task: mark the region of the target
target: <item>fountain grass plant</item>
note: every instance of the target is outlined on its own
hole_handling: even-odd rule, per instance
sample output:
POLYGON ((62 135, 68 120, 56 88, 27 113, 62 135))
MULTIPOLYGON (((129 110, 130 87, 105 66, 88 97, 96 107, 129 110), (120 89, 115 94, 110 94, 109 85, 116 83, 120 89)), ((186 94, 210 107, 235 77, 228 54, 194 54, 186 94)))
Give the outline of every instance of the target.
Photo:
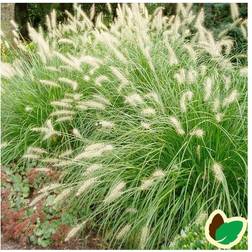
MULTIPOLYGON (((169 246, 170 241, 201 214, 209 214, 218 207, 230 215, 247 216, 247 82, 246 67, 228 57, 234 43, 227 35, 228 30, 224 31, 216 38, 204 26, 204 12, 194 13, 191 4, 178 4, 176 16, 163 16, 161 7, 150 16, 144 4, 118 5, 116 19, 108 26, 104 25, 101 13, 93 21, 75 4, 75 15, 68 14, 68 21, 63 24, 57 24, 55 11, 47 19, 47 31, 37 31, 29 25, 29 34, 35 46, 34 50, 30 52, 16 33, 17 58, 13 64, 3 63, 2 84, 2 142, 6 145, 2 151, 2 160, 4 164, 15 161, 29 167, 46 167, 61 172, 59 180, 42 188, 38 195, 48 206, 76 213, 80 223, 67 235, 66 241, 87 228, 95 228, 112 247, 121 248, 156 249, 169 246)), ((235 16, 234 25, 243 27, 243 34, 246 21, 235 16)))

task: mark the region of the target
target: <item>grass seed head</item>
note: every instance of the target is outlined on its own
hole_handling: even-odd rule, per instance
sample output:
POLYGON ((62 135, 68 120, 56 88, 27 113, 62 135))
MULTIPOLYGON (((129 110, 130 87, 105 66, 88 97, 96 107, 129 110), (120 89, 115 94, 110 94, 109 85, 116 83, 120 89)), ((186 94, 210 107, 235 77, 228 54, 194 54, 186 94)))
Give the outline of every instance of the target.
POLYGON ((125 188, 126 184, 125 182, 119 182, 119 183, 115 185, 112 189, 107 195, 104 200, 104 203, 107 204, 111 203, 119 198, 123 193, 123 189, 125 188))
POLYGON ((126 224, 122 229, 121 227, 121 231, 120 229, 116 236, 116 239, 120 240, 121 239, 122 239, 128 234, 131 229, 131 225, 130 224, 126 224))
POLYGON ((191 101, 193 97, 193 92, 191 91, 187 91, 183 93, 180 100, 180 104, 181 112, 185 113, 187 110, 187 103, 191 101))
POLYGON ((221 166, 222 165, 216 162, 214 162, 212 166, 212 170, 215 178, 217 181, 222 183, 224 181, 225 177, 223 170, 223 167, 221 166))
POLYGON ((97 178, 91 178, 87 180, 83 182, 83 183, 79 188, 76 194, 77 197, 81 195, 81 194, 87 190, 97 182, 97 178))
POLYGON ((174 127, 178 135, 184 135, 185 133, 185 132, 182 127, 181 122, 174 116, 170 116, 169 119, 170 124, 174 127))

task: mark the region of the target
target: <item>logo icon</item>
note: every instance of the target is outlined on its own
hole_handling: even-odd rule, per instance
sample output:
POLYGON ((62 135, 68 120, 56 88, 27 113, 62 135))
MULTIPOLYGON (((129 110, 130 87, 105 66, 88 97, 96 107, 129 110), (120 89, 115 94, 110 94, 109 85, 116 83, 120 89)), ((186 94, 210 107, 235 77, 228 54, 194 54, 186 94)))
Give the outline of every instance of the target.
POLYGON ((219 248, 224 249, 229 249, 240 242, 246 230, 247 226, 247 221, 245 218, 241 217, 237 217, 227 218, 224 212, 220 210, 215 210, 209 217, 206 223, 205 228, 205 235, 208 241, 212 244, 219 248))

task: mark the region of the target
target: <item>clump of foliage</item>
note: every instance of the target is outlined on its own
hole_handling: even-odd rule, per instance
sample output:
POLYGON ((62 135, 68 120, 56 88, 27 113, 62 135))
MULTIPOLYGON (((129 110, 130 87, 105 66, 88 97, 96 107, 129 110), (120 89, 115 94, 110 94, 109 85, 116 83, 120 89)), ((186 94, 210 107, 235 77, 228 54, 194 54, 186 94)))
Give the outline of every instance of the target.
POLYGON ((53 179, 53 174, 47 171, 39 171, 35 168, 27 172, 25 176, 21 176, 22 172, 19 168, 19 173, 14 173, 15 168, 11 169, 4 166, 1 176, 2 186, 1 184, 2 194, 1 210, 2 224, 1 228, 4 241, 5 240, 13 240, 19 243, 24 248, 32 244, 41 247, 45 247, 50 246, 54 248, 61 248, 65 247, 64 238, 72 227, 70 226, 78 223, 75 215, 68 213, 63 213, 47 207, 47 205, 54 197, 48 197, 45 203, 36 200, 36 195, 43 182, 49 182, 49 178, 53 179), (45 181, 45 172, 47 172, 47 176, 45 181))
MULTIPOLYGON (((194 13, 191 4, 178 4, 176 16, 164 16, 160 7, 150 16, 144 4, 118 5, 117 17, 109 26, 105 25, 101 14, 92 22, 95 12, 91 12, 89 18, 78 5, 74 5, 75 15, 68 13, 68 21, 63 24, 57 24, 54 10, 47 19, 47 32, 29 27, 30 36, 36 46, 36 54, 30 52, 17 37, 16 42, 20 50, 18 59, 12 64, 3 63, 2 123, 3 127, 2 141, 6 144, 1 155, 4 163, 15 161, 25 166, 55 171, 60 174, 53 183, 46 183, 33 202, 44 202, 49 208, 68 213, 73 213, 78 220, 66 236, 64 241, 69 241, 87 227, 96 229, 112 247, 148 249, 167 247, 176 234, 195 220, 200 213, 210 213, 218 207, 230 216, 237 215, 247 216, 247 80, 246 67, 239 61, 233 62, 230 56, 234 42, 226 35, 228 31, 221 31, 217 38, 204 25, 204 12, 194 13)), ((236 5, 232 5, 233 25, 241 28, 246 39, 245 21, 241 19, 236 5)))

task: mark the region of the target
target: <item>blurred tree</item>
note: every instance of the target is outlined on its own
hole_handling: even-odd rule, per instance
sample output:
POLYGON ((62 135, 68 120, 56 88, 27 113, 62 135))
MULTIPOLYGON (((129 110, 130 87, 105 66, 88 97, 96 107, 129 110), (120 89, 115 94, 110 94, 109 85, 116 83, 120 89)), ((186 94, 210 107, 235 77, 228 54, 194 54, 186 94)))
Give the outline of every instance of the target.
POLYGON ((4 33, 7 38, 11 38, 12 36, 12 30, 13 28, 10 22, 10 21, 15 19, 15 11, 14 13, 15 4, 13 3, 2 3, 1 6, 1 29, 4 33))
POLYGON ((26 3, 16 3, 15 6, 15 20, 18 24, 19 25, 19 29, 21 33, 24 38, 28 38, 27 26, 28 14, 28 4, 26 3))

